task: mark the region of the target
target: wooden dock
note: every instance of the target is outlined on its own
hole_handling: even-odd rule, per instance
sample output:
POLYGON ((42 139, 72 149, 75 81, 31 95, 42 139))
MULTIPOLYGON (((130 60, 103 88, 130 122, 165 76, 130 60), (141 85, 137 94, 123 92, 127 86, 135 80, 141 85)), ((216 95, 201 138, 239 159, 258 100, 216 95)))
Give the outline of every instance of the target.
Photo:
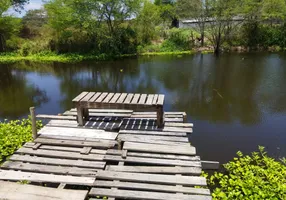
POLYGON ((204 164, 196 154, 196 149, 188 140, 188 134, 192 133, 193 124, 185 123, 186 116, 185 112, 165 112, 165 126, 159 129, 156 124, 156 112, 134 112, 130 110, 102 109, 89 109, 90 118, 83 127, 78 126, 76 119, 77 112, 74 108, 59 116, 42 115, 38 116, 48 123, 39 131, 38 136, 33 142, 28 142, 13 155, 0 168, 0 194, 2 199, 39 199, 39 194, 43 200, 52 199, 99 199, 108 198, 109 200, 130 199, 165 200, 169 199, 188 200, 211 200, 210 190, 206 188, 206 179, 200 176, 204 164), (13 183, 17 181, 23 181, 31 184, 26 185, 13 183))

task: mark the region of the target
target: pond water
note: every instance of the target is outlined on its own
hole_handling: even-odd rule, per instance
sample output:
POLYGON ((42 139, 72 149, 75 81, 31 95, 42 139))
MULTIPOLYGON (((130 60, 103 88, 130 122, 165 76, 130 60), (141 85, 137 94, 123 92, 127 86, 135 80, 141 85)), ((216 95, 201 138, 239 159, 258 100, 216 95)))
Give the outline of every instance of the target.
POLYGON ((78 64, 43 64, 24 62, 8 65, 0 65, 0 119, 12 119, 24 117, 28 114, 29 107, 35 105, 37 113, 46 114, 59 114, 72 107, 71 99, 84 90, 97 91, 147 93, 162 93, 166 95, 165 111, 185 111, 188 115, 188 121, 194 123, 194 132, 190 137, 192 145, 196 146, 198 154, 205 160, 216 160, 224 163, 233 158, 238 150, 248 153, 257 149, 258 145, 265 146, 270 155, 276 158, 286 156, 286 55, 274 53, 250 53, 234 54, 224 54, 217 58, 210 54, 201 55, 169 56, 131 58, 109 62, 85 62, 78 64))

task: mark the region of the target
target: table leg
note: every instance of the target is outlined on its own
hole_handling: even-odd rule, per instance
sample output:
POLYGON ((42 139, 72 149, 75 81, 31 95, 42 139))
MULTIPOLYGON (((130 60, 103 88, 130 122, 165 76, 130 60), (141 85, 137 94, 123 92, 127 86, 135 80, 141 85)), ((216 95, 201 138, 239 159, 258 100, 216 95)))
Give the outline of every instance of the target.
POLYGON ((84 125, 83 112, 84 109, 83 108, 79 106, 78 108, 77 106, 77 119, 79 126, 83 126, 84 125))
POLYGON ((157 109, 157 124, 158 128, 162 128, 164 124, 164 117, 163 106, 159 106, 157 109))

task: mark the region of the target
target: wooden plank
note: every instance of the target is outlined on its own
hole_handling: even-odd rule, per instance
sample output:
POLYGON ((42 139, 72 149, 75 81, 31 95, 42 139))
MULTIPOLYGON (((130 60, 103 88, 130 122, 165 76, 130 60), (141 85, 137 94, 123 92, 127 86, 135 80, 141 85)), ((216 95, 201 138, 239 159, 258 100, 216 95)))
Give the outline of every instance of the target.
POLYGON ((161 94, 158 96, 157 106, 158 105, 163 105, 164 104, 164 100, 165 96, 161 94))
POLYGON ((190 144, 185 142, 166 141, 162 140, 155 140, 148 138, 144 137, 140 138, 136 137, 126 137, 122 138, 119 138, 123 140, 121 141, 128 142, 136 142, 140 143, 155 144, 160 144, 172 146, 186 146, 186 147, 190 146, 190 144))
MULTIPOLYGON (((45 145, 41 145, 40 149, 55 150, 63 151, 74 152, 82 152, 85 147, 81 148, 82 147, 73 147, 59 146, 45 145)), ((90 153, 99 154, 106 154, 107 150, 99 149, 92 149, 91 148, 90 153)), ((30 143, 27 143, 22 146, 24 147, 30 148, 32 147, 28 144, 30 143)), ((90 148, 92 147, 88 147, 86 148, 90 148)))
POLYGON ((120 97, 119 98, 116 103, 123 103, 127 95, 127 93, 122 93, 120 97))
POLYGON ((56 151, 48 150, 41 149, 35 150, 28 148, 20 148, 20 149, 16 151, 16 153, 21 154, 28 154, 33 155, 50 157, 61 158, 79 159, 88 160, 92 160, 99 161, 103 160, 104 156, 104 155, 99 154, 95 154, 83 155, 79 153, 75 152, 56 151))
POLYGON ((90 100, 95 94, 95 92, 89 92, 85 97, 80 100, 82 102, 86 102, 90 100))
POLYGON ((173 167, 165 167, 159 166, 161 167, 155 166, 123 166, 109 165, 108 167, 108 171, 119 171, 123 172, 146 173, 167 174, 176 174, 180 173, 181 174, 185 174, 200 175, 202 172, 201 168, 197 167, 177 167, 179 166, 173 167))
POLYGON ((175 127, 165 127, 164 126, 163 131, 178 132, 183 132, 192 133, 193 131, 193 129, 191 128, 175 127))
MULTIPOLYGON (((40 114, 42 115, 37 115, 36 118, 47 119, 52 119, 67 120, 76 120, 76 117, 72 116, 66 116, 52 115, 44 115, 40 114)), ((76 111, 75 114, 76 116, 76 111)))
POLYGON ((135 94, 128 94, 126 98, 123 103, 126 104, 130 104, 131 101, 134 95, 135 94))
POLYGON ((86 155, 90 153, 92 149, 92 147, 83 147, 83 148, 80 153, 82 154, 86 154, 86 155))
POLYGON ((179 127, 188 128, 192 128, 193 127, 193 123, 179 123, 165 122, 165 127, 179 127))
POLYGON ((87 147, 104 148, 110 148, 115 146, 116 142, 111 140, 109 141, 105 140, 93 141, 81 141, 69 140, 53 139, 38 137, 35 141, 43 144, 58 145, 64 146, 81 147, 87 147))
POLYGON ((105 92, 101 94, 94 102, 99 103, 101 103, 108 94, 109 93, 105 92))
POLYGON ((114 132, 109 132, 101 130, 74 128, 56 127, 46 126, 39 131, 39 135, 55 135, 68 136, 83 137, 88 138, 88 137, 92 138, 101 139, 106 139, 115 140, 116 136, 117 138, 118 133, 114 132))
POLYGON ((140 94, 135 94, 131 102, 131 104, 137 104, 139 100, 140 96, 140 94))
POLYGON ((101 102, 103 103, 107 103, 111 100, 114 95, 114 93, 109 93, 106 98, 101 102))
POLYGON ((120 129, 119 134, 133 134, 148 135, 152 135, 169 136, 180 136, 184 137, 188 135, 184 132, 172 132, 160 131, 156 131, 134 130, 121 130, 120 129))
POLYGON ((202 169, 207 170, 218 170, 220 166, 219 167, 219 162, 213 161, 201 161, 202 165, 202 169))
MULTIPOLYGON (((187 156, 171 154, 165 154, 149 153, 145 153, 139 152, 141 153, 135 152, 130 152, 129 150, 128 155, 129 156, 140 157, 155 158, 170 159, 183 160, 196 161, 200 161, 200 157, 198 156, 187 156)), ((120 155, 122 154, 122 150, 108 149, 106 154, 115 155, 120 155)))
POLYGON ((71 101, 73 102, 78 102, 89 93, 87 92, 83 92, 80 94, 71 101))
POLYGON ((93 97, 89 99, 89 102, 93 102, 103 93, 100 92, 96 92, 98 93, 95 93, 93 97))
POLYGON ((109 103, 115 103, 118 99, 120 97, 121 93, 115 93, 113 97, 112 98, 109 103))
POLYGON ((96 175, 96 179, 118 180, 123 181, 134 181, 144 183, 152 183, 173 184, 179 184, 189 186, 205 186, 207 185, 206 180, 207 179, 203 177, 193 176, 180 176, 180 177, 172 175, 165 175, 138 173, 121 172, 105 171, 99 170, 96 175))
POLYGON ((35 150, 36 150, 43 144, 39 143, 34 143, 36 144, 32 147, 34 151, 35 150))
POLYGON ((0 180, 22 181, 41 182, 61 183, 62 183, 78 185, 87 185, 89 186, 94 184, 95 178, 89 177, 80 177, 72 176, 58 175, 48 174, 36 173, 26 172, 16 171, 0 170, 0 180))
POLYGON ((151 158, 139 157, 135 157, 128 155, 125 159, 120 156, 106 155, 104 157, 105 162, 106 161, 121 161, 127 163, 134 163, 138 164, 139 163, 148 164, 152 164, 166 166, 182 166, 197 167, 201 167, 201 163, 197 161, 179 160, 173 159, 167 159, 151 158))
MULTIPOLYGON (((133 111, 134 110, 119 109, 101 109, 98 108, 94 109, 89 109, 89 112, 92 113, 98 113, 96 112, 103 113, 132 113, 133 111)), ((69 111, 68 112, 74 113, 72 112, 76 112, 76 110, 77 109, 73 108, 69 111)), ((115 93, 120 95, 122 94, 120 93, 115 93)))
POLYGON ((94 169, 88 168, 71 167, 65 166, 50 165, 32 164, 21 162, 15 162, 7 161, 0 167, 3 169, 9 169, 25 171, 34 172, 45 173, 49 173, 66 175, 85 176, 89 176, 94 177, 99 169, 93 168, 94 169))
POLYGON ((168 146, 169 145, 161 145, 157 144, 155 145, 151 144, 139 143, 129 142, 125 142, 123 149, 134 151, 145 152, 164 153, 178 154, 189 155, 195 155, 196 153, 196 148, 191 146, 189 147, 181 146, 183 147, 176 146, 176 148, 168 146))
POLYGON ((157 94, 155 94, 153 99, 152 102, 153 105, 156 105, 158 98, 159 95, 157 94))
POLYGON ((96 161, 76 160, 66 159, 54 158, 40 157, 25 155, 19 155, 15 154, 11 156, 9 160, 14 161, 18 161, 34 163, 40 164, 53 165, 68 166, 75 167, 92 168, 103 169, 105 166, 105 162, 101 161, 96 161))
POLYGON ((74 200, 82 200, 86 199, 88 192, 89 191, 81 190, 71 190, 69 189, 61 190, 54 188, 45 187, 30 185, 25 185, 18 183, 8 182, 4 181, 0 181, 0 198, 4 200, 40 200, 38 199, 45 200, 67 200, 65 199, 74 200))
POLYGON ((188 194, 193 194, 210 195, 210 190, 208 189, 197 188, 187 187, 178 188, 174 186, 167 185, 151 184, 142 183, 126 182, 119 182, 115 183, 114 181, 106 181, 96 180, 94 184, 94 186, 107 187, 117 187, 123 189, 130 189, 134 190, 138 189, 143 190, 153 191, 172 192, 180 192, 188 194))
POLYGON ((117 198, 142 200, 165 200, 169 199, 184 200, 212 200, 211 196, 199 195, 194 195, 174 194, 158 192, 135 191, 131 190, 124 190, 120 189, 116 190, 99 188, 95 187, 97 188, 92 188, 89 194, 89 195, 94 196, 105 196, 117 198))
POLYGON ((155 140, 164 141, 172 141, 176 142, 189 143, 189 141, 187 137, 183 137, 169 136, 157 136, 151 135, 129 134, 124 134, 120 133, 117 137, 123 140, 130 138, 145 139, 155 140))
POLYGON ((147 95, 148 94, 141 94, 141 96, 139 100, 138 104, 145 104, 146 99, 147 95))
POLYGON ((147 98, 146 105, 152 105, 153 100, 154 96, 155 95, 149 94, 147 98))

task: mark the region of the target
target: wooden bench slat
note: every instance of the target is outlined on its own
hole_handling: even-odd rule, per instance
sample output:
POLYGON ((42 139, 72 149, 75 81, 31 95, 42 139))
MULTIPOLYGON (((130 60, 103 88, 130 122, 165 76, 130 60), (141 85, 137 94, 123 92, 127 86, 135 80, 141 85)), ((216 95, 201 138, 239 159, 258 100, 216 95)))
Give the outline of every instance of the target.
POLYGON ((158 97, 157 105, 163 105, 164 101, 164 95, 161 95, 161 93, 158 97))
POLYGON ((137 104, 144 104, 146 100, 147 94, 141 94, 141 96, 139 100, 139 103, 137 104))
POLYGON ((107 103, 111 100, 114 95, 114 93, 109 93, 106 98, 101 102, 106 103, 107 103))
POLYGON ((152 104, 155 105, 157 104, 157 102, 159 95, 157 94, 155 94, 153 100, 152 99, 152 104))
POLYGON ((123 103, 123 102, 125 99, 127 95, 127 93, 122 93, 120 97, 119 98, 116 103, 123 103))
POLYGON ((134 95, 135 94, 128 94, 126 98, 123 103, 125 104, 129 104, 131 101, 134 95))
POLYGON ((99 170, 96 175, 96 179, 120 180, 125 181, 135 181, 143 183, 152 183, 173 184, 178 184, 192 186, 205 186, 207 185, 205 177, 191 176, 177 176, 171 175, 151 174, 139 173, 121 172, 105 171, 99 170))
POLYGON ((89 194, 89 195, 94 196, 106 196, 110 197, 137 200, 164 200, 168 199, 177 200, 212 200, 211 196, 197 195, 190 195, 176 194, 157 192, 138 191, 130 190, 124 190, 120 189, 116 190, 112 189, 106 189, 95 187, 97 188, 92 188, 89 194))
POLYGON ((154 96, 153 94, 149 94, 147 98, 146 104, 148 105, 152 105, 153 100, 154 96))
POLYGON ((101 92, 97 92, 89 101, 90 102, 94 102, 102 93, 101 92))
POLYGON ((85 102, 90 100, 95 94, 95 92, 89 92, 85 97, 80 100, 81 102, 85 102))
POLYGON ((26 172, 16 171, 0 170, 0 180, 6 180, 21 181, 26 180, 24 181, 39 182, 45 182, 58 183, 62 183, 80 185, 91 185, 95 182, 95 178, 89 177, 78 177, 74 176, 58 175, 49 174, 37 173, 26 172))
POLYGON ((96 161, 76 160, 68 159, 54 158, 42 157, 26 155, 21 155, 15 154, 8 158, 12 161, 18 161, 34 163, 38 164, 55 165, 76 167, 91 168, 96 168, 103 169, 105 166, 106 162, 100 161, 96 161))
POLYGON ((95 101, 97 103, 101 103, 108 94, 107 92, 103 92, 95 101))
POLYGON ((140 94, 135 94, 133 100, 132 98, 131 104, 137 104, 140 97, 140 94))
POLYGON ((83 92, 80 94, 71 101, 73 102, 78 102, 79 101, 89 93, 87 92, 83 92))
POLYGON ((109 103, 115 103, 118 99, 120 97, 121 93, 115 93, 115 94, 112 98, 109 103))

